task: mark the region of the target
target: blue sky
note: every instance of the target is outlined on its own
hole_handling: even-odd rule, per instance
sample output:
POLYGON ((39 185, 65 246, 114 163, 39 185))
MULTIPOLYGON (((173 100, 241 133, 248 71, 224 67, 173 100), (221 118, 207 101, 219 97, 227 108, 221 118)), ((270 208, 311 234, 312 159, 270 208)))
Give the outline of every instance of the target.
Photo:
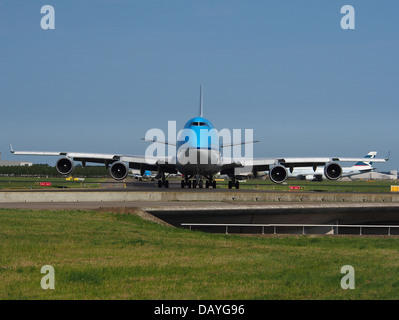
POLYGON ((254 138, 261 141, 254 146, 255 157, 294 156, 334 156, 359 157, 374 149, 382 158, 391 150, 391 159, 388 164, 378 165, 379 170, 399 169, 398 124, 399 80, 399 40, 398 1, 338 0, 269 1, 263 0, 95 0, 75 1, 0 0, 0 150, 4 160, 28 160, 38 163, 55 163, 56 159, 14 156, 8 152, 10 142, 17 149, 28 150, 144 154, 148 143, 140 140, 150 128, 167 129, 167 120, 175 120, 180 129, 190 117, 197 115, 200 83, 204 86, 204 112, 216 128, 254 128, 254 138), (340 8, 347 3, 355 8, 355 30, 342 30, 340 8), (55 30, 41 30, 41 7, 48 4, 55 8, 55 30))

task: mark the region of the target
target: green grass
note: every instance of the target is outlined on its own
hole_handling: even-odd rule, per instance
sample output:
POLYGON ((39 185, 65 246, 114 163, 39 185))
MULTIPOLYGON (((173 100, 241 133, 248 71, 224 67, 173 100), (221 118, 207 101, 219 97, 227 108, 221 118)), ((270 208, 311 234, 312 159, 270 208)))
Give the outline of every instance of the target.
MULTIPOLYGON (((301 187, 300 191, 331 192, 352 192, 369 193, 390 192, 390 185, 398 185, 398 180, 393 181, 389 180, 372 180, 336 181, 332 181, 328 180, 319 182, 315 181, 311 181, 290 179, 286 180, 286 182, 282 184, 276 184, 267 179, 268 180, 254 179, 249 179, 244 182, 240 182, 240 189, 253 189, 258 190, 281 191, 299 192, 289 189, 290 186, 299 186, 301 187)), ((227 188, 227 182, 218 182, 218 185, 227 188)))
POLYGON ((3 189, 23 190, 26 189, 39 189, 44 190, 66 188, 99 188, 101 182, 105 181, 105 179, 87 178, 83 181, 68 181, 64 178, 48 178, 26 177, 0 177, 0 190, 3 189), (40 182, 51 182, 53 186, 40 186, 40 182))
POLYGON ((254 299, 399 299, 399 238, 385 238, 326 236, 246 236, 209 234, 167 227, 146 221, 136 216, 101 212, 69 211, 40 211, 0 210, 0 299, 254 299), (341 267, 349 264, 355 268, 355 290, 343 290, 339 284, 343 276, 340 272, 341 267), (55 270, 55 290, 42 290, 40 284, 43 275, 40 271, 43 265, 52 265, 55 270))

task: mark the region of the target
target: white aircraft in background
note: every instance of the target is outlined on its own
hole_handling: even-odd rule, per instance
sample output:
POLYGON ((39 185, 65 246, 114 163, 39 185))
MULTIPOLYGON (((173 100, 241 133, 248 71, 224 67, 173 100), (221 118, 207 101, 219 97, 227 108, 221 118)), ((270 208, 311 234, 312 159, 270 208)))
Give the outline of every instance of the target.
POLYGON ((140 170, 130 170, 133 172, 129 174, 129 175, 136 179, 140 181, 145 180, 150 180, 148 179, 155 180, 156 175, 151 173, 151 171, 147 170, 146 169, 142 175, 139 171, 140 170))
MULTIPOLYGON (((116 180, 122 180, 126 178, 130 169, 139 169, 142 176, 146 170, 157 172, 158 186, 168 188, 169 184, 167 178, 169 174, 176 174, 180 172, 184 178, 181 182, 181 187, 195 188, 198 184, 200 189, 204 185, 202 179, 206 179, 206 187, 216 187, 216 182, 214 178, 216 174, 227 174, 230 179, 228 186, 231 190, 232 187, 239 188, 239 182, 237 178, 236 169, 250 167, 253 176, 257 177, 258 172, 269 171, 270 179, 275 183, 283 183, 296 167, 312 167, 315 172, 318 167, 323 167, 324 176, 331 180, 337 180, 342 176, 343 170, 339 162, 354 162, 363 161, 363 158, 324 157, 310 158, 290 158, 286 157, 253 159, 241 158, 229 158, 221 156, 223 147, 230 147, 235 144, 228 144, 224 145, 219 143, 219 137, 216 133, 211 122, 203 117, 203 96, 201 85, 200 92, 200 107, 199 116, 190 119, 183 128, 193 133, 190 137, 179 133, 176 140, 176 153, 168 156, 141 156, 117 154, 90 153, 58 151, 54 152, 42 151, 14 151, 11 145, 11 153, 18 155, 60 156, 56 164, 56 168, 60 174, 67 175, 74 170, 74 161, 80 161, 84 167, 88 162, 104 164, 110 171, 110 175, 116 180), (206 129, 211 139, 200 139, 201 134, 197 134, 206 129), (194 155, 194 159, 201 159, 201 161, 187 162, 187 154, 194 155)), ((375 159, 374 162, 385 162, 389 159, 375 159)), ((239 144, 254 143, 254 141, 239 144)))
MULTIPOLYGON (((367 160, 375 159, 377 152, 371 150, 365 157, 364 161, 359 161, 354 165, 350 167, 342 167, 342 173, 341 177, 348 177, 372 171, 376 169, 372 167, 372 162, 367 160)), ((321 181, 327 179, 324 173, 324 167, 318 167, 315 172, 312 167, 304 167, 302 168, 294 168, 293 172, 288 172, 288 178, 296 178, 302 180, 317 181, 321 181)))

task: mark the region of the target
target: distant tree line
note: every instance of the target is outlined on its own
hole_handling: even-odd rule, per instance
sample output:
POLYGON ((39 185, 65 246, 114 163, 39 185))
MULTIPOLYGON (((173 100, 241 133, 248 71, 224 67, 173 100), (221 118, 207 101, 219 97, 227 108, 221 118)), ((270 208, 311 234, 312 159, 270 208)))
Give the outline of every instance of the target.
MULTIPOLYGON (((63 177, 63 175, 59 174, 55 167, 53 167, 47 164, 35 164, 31 166, 0 166, 0 176, 38 176, 45 177, 43 176, 56 177, 63 177)), ((92 178, 109 177, 110 175, 108 170, 103 166, 91 166, 83 167, 80 165, 76 165, 73 171, 70 175, 77 177, 92 178)))

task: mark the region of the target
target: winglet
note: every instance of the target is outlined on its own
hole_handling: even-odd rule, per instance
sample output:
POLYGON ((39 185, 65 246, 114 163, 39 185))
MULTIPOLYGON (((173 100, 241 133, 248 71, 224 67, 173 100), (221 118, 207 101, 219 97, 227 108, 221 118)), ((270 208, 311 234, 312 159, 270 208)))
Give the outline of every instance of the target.
POLYGON ((203 88, 201 83, 200 88, 200 105, 199 116, 202 117, 203 117, 203 88))
POLYGON ((10 152, 14 154, 15 151, 13 149, 12 144, 10 144, 10 152))
POLYGON ((385 160, 388 161, 389 161, 390 157, 391 151, 389 151, 385 160))

